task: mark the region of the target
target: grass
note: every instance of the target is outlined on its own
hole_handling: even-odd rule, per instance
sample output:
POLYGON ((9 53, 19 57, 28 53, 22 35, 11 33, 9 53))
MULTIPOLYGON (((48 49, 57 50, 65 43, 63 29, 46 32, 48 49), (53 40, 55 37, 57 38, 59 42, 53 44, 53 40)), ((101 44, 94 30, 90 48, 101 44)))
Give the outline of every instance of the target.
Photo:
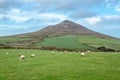
POLYGON ((33 38, 0 38, 0 43, 10 42, 19 41, 27 40, 31 40, 33 38))
POLYGON ((102 46, 106 46, 104 47, 111 48, 116 50, 120 50, 120 45, 119 47, 120 43, 120 40, 116 39, 111 39, 101 38, 90 36, 79 36, 79 39, 80 43, 88 44, 89 46, 96 47, 96 48, 102 46))
POLYGON ((105 48, 110 48, 116 50, 120 50, 120 40, 116 39, 112 39, 102 38, 90 36, 81 36, 71 35, 68 35, 64 36, 60 36, 48 38, 45 38, 44 41, 36 44, 38 46, 48 46, 57 47, 64 48, 77 49, 75 48, 82 49, 90 49, 94 50, 93 47, 96 48, 103 46, 107 47, 105 48))
POLYGON ((76 48, 81 49, 92 49, 92 48, 86 45, 79 42, 78 37, 79 36, 72 35, 69 35, 65 36, 61 36, 49 38, 45 38, 44 41, 36 44, 38 46, 47 46, 54 47, 63 48, 76 49, 76 48))
POLYGON ((18 49, 0 49, 0 80, 120 80, 120 64, 119 60, 120 56, 120 53, 117 52, 115 53, 110 52, 112 53, 105 52, 107 53, 99 52, 91 52, 90 54, 86 54, 86 56, 81 58, 80 53, 75 52, 69 53, 59 52, 55 51, 55 54, 52 54, 51 51, 32 50, 22 49, 24 50, 18 49), (19 60, 18 55, 20 53, 27 55, 25 60, 19 60), (37 57, 31 58, 30 59, 30 54, 35 52, 36 56, 37 57), (5 54, 8 52, 10 54, 5 54))

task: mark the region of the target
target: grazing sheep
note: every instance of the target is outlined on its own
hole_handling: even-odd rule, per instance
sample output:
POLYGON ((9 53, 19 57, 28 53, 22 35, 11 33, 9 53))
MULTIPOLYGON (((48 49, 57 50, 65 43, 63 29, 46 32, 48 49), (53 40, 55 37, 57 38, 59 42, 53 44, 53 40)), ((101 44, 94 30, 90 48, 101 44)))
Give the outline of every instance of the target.
POLYGON ((85 53, 83 52, 82 51, 81 56, 85 56, 85 53))
POLYGON ((89 53, 91 51, 88 50, 87 52, 89 53))
POLYGON ((23 54, 19 55, 20 60, 21 60, 25 59, 25 55, 21 55, 23 54))
POLYGON ((8 54, 7 52, 6 54, 8 54))
POLYGON ((67 53, 67 51, 64 51, 64 53, 67 53))
POLYGON ((56 52, 53 51, 50 53, 54 54, 56 52))
POLYGON ((35 57, 35 54, 31 54, 31 57, 35 57))

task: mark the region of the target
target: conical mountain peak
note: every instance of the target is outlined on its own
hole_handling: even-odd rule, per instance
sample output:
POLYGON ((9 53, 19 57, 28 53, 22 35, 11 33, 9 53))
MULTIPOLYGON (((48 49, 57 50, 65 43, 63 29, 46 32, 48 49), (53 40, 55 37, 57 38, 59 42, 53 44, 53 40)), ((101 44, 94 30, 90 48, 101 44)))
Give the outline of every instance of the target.
POLYGON ((55 25, 45 27, 44 29, 31 33, 23 34, 19 35, 15 35, 17 36, 32 37, 42 37, 42 38, 54 36, 67 35, 75 35, 90 36, 105 37, 111 37, 106 35, 105 35, 91 30, 81 25, 68 20, 65 20, 60 23, 55 25))
POLYGON ((73 22, 69 20, 66 20, 62 21, 62 23, 73 23, 73 22))

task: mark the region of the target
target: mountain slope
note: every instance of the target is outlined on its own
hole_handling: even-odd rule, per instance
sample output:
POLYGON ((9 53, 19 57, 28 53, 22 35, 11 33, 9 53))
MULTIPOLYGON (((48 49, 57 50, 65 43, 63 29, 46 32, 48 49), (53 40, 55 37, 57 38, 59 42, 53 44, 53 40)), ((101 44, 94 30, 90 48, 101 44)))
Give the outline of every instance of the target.
POLYGON ((66 48, 71 49, 94 49, 90 47, 92 46, 90 46, 86 45, 79 42, 79 36, 73 35, 66 35, 64 36, 60 36, 48 38, 45 38, 43 42, 40 42, 35 45, 39 46, 43 46, 52 47, 63 48, 65 48, 68 49, 66 48))
POLYGON ((5 37, 6 40, 7 38, 7 42, 4 41, 5 43, 0 44, 1 48, 2 46, 5 47, 7 46, 12 47, 17 47, 15 46, 19 47, 23 46, 24 47, 36 47, 36 45, 40 47, 44 46, 47 47, 65 48, 68 49, 66 48, 73 49, 79 49, 94 50, 98 50, 96 49, 102 46, 103 49, 104 47, 110 49, 108 48, 113 49, 118 51, 119 49, 120 51, 119 42, 120 44, 120 40, 116 38, 106 35, 96 32, 86 28, 86 27, 83 26, 75 23, 71 21, 66 20, 58 24, 52 26, 48 26, 44 28, 41 30, 34 32, 30 33, 22 34, 11 36, 5 37), (12 38, 13 41, 9 41, 10 39, 8 38, 12 38), (20 40, 17 40, 18 39, 20 40))
POLYGON ((92 36, 86 36, 72 35, 66 35, 64 36, 58 36, 54 37, 46 38, 41 42, 36 43, 36 46, 52 47, 62 48, 71 49, 75 49, 88 50, 92 50, 96 51, 98 49, 96 48, 102 47, 104 46, 105 48, 110 49, 114 49, 116 51, 120 50, 120 45, 119 47, 120 43, 120 40, 116 39, 102 38, 100 38, 92 36))
POLYGON ((111 36, 105 35, 94 31, 90 30, 83 26, 75 23, 71 21, 66 20, 58 24, 52 26, 48 26, 44 28, 41 30, 35 32, 23 34, 13 36, 16 37, 29 37, 40 38, 41 37, 42 38, 51 37, 63 35, 84 35, 82 36, 86 35, 89 36, 87 35, 91 36, 95 36, 107 38, 113 38, 111 36))

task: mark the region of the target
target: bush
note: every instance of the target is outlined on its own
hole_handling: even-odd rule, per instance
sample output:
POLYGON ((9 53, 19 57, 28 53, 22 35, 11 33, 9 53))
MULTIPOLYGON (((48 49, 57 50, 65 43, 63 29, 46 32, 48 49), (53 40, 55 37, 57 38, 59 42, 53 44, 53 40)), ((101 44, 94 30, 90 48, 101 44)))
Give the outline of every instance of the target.
POLYGON ((108 52, 115 52, 115 50, 114 49, 106 48, 105 46, 101 46, 101 47, 96 48, 101 51, 108 52))

